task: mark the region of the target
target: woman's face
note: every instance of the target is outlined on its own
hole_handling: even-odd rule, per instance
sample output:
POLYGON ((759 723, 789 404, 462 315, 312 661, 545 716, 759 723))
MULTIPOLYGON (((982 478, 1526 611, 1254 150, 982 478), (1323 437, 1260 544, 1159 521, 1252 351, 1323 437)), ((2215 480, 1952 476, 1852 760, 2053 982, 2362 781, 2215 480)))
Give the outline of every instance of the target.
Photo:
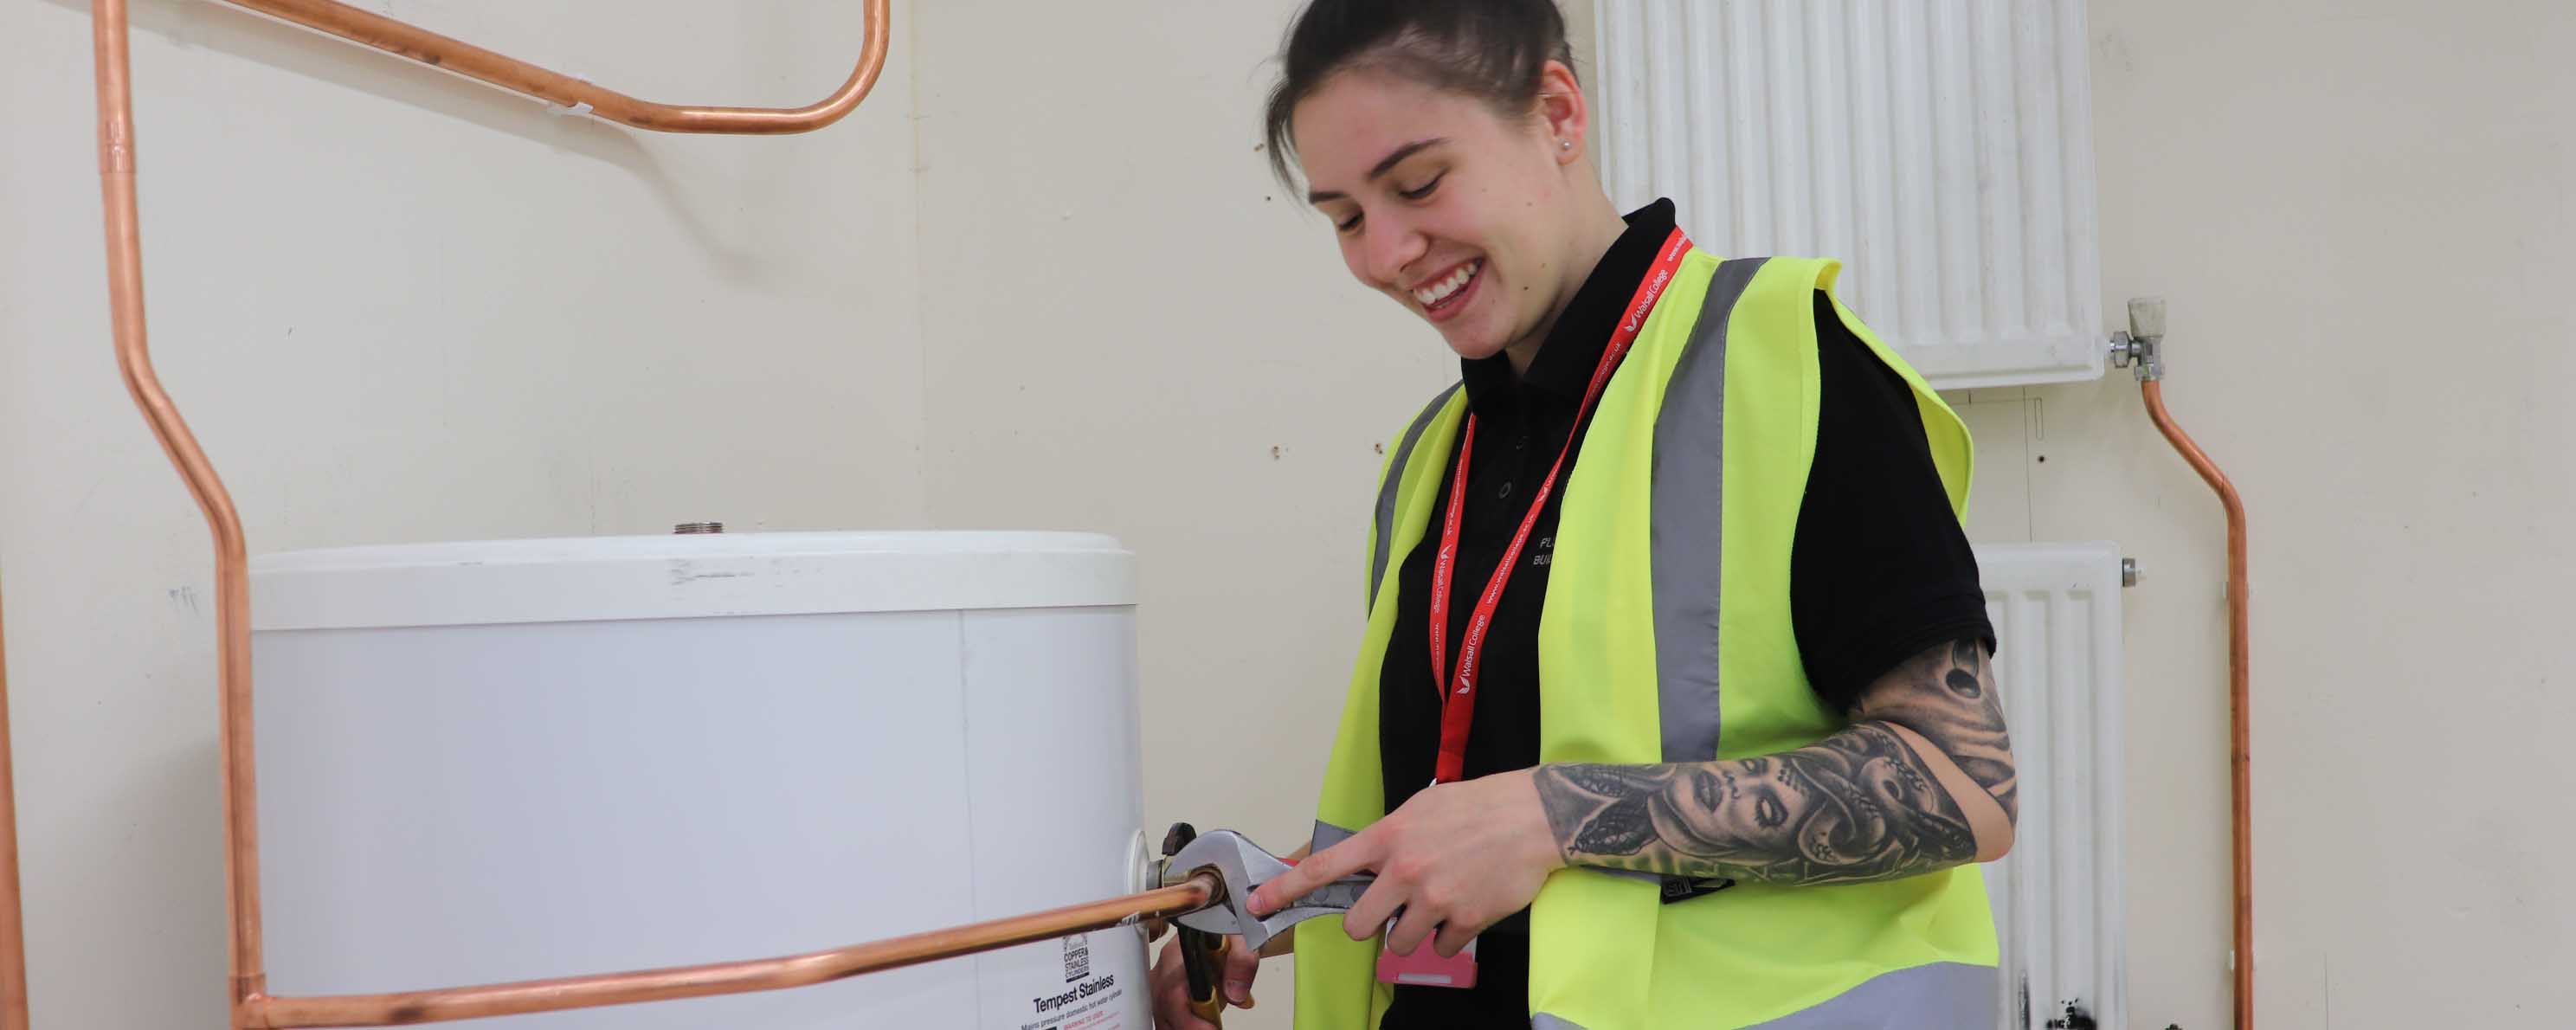
POLYGON ((1528 118, 1503 118, 1486 101, 1366 68, 1339 72, 1295 108, 1290 126, 1313 204, 1334 224, 1346 264, 1355 277, 1431 323, 1463 358, 1486 358, 1522 342, 1536 344, 1588 270, 1567 257, 1575 238, 1568 168, 1581 155, 1582 107, 1568 71, 1551 63, 1541 94, 1558 91, 1528 118))

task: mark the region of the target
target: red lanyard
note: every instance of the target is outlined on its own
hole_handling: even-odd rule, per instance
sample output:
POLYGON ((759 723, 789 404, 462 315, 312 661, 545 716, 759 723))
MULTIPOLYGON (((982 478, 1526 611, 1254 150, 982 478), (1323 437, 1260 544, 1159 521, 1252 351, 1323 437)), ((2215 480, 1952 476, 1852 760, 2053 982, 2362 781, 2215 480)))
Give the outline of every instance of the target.
MULTIPOLYGON (((1432 575, 1429 603, 1429 642, 1435 687, 1442 699, 1441 738, 1434 783, 1462 780, 1465 747, 1473 719, 1476 677, 1483 644, 1498 602, 1570 453, 1574 435, 1571 431, 1555 462, 1531 500, 1516 533, 1479 596, 1463 633, 1454 681, 1445 680, 1449 610, 1464 502, 1477 422, 1472 412, 1466 421, 1432 575)), ((1691 246, 1683 231, 1673 229, 1609 340, 1575 416, 1574 426, 1579 429, 1691 246)))

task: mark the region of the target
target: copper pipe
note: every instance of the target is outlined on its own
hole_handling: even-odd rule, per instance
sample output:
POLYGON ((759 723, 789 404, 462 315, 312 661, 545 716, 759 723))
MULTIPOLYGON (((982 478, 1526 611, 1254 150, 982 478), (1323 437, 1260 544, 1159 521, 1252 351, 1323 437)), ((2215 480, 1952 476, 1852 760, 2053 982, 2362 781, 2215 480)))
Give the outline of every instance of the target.
POLYGON ((225 800, 227 904, 232 930, 228 948, 233 997, 245 997, 263 990, 252 723, 247 575, 242 527, 228 492, 157 378, 149 357, 144 314, 125 0, 98 0, 93 4, 101 166, 112 325, 119 368, 133 398, 196 499, 214 536, 220 701, 221 776, 225 800))
MULTIPOLYGON (((144 314, 126 0, 95 0, 93 7, 100 159, 112 327, 120 372, 136 403, 197 501, 214 539, 228 916, 232 930, 227 949, 236 1028, 270 1017, 267 1006, 295 1004, 291 999, 266 999, 261 932, 246 550, 239 516, 217 473, 159 382, 149 356, 144 314)), ((324 0, 234 0, 243 6, 553 102, 589 105, 602 116, 640 127, 680 132, 787 133, 816 129, 841 117, 867 95, 881 71, 888 39, 887 0, 867 0, 867 40, 859 66, 840 90, 816 105, 793 110, 677 107, 646 103, 357 9, 324 0)), ((435 992, 386 999, 386 1014, 414 1021, 488 1012, 526 1011, 791 985, 817 964, 810 955, 803 962, 623 975, 461 993, 435 992)), ((326 1015, 368 1012, 358 998, 345 1011, 315 999, 326 1015)))
POLYGON ((821 129, 849 113, 868 95, 881 73, 889 44, 889 0, 866 0, 865 37, 859 63, 841 87, 819 102, 794 109, 670 105, 640 100, 375 13, 330 0, 226 0, 235 5, 567 108, 587 105, 591 114, 636 128, 663 132, 718 134, 791 134, 821 129))
POLYGON ((2249 710, 2250 639, 2247 519, 2241 496, 2225 474, 2175 422, 2163 402, 2160 382, 2150 378, 2142 383, 2142 396, 2151 419, 2171 444, 2217 494, 2225 511, 2228 527, 2228 581, 2231 738, 2234 989, 2234 1013, 2236 1030, 2253 1030, 2254 1003, 2249 710))
POLYGON ((238 1026, 257 1028, 386 1026, 521 1014, 798 987, 1190 912, 1214 903, 1222 887, 1213 872, 1202 872, 1175 886, 1124 897, 826 951, 776 958, 638 972, 392 994, 319 997, 246 998, 238 1026))
POLYGON ((5 646, 0 646, 0 1030, 28 1030, 27 990, 12 765, 8 719, 5 646))

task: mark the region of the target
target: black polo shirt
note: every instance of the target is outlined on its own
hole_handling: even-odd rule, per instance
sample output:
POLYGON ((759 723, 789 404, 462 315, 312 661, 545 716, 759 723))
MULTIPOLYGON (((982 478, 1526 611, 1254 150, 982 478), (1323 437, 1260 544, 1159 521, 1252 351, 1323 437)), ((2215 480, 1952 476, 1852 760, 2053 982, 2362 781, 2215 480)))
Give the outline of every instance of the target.
MULTIPOLYGON (((1816 295, 1821 390, 1817 447, 1796 527, 1791 569, 1791 619, 1808 678, 1829 708, 1844 712, 1871 681, 1927 648, 1964 637, 1993 642, 1974 559, 1933 464, 1911 388, 1842 323, 1821 290, 1816 295)), ((1463 772, 1470 778, 1537 765, 1540 733, 1537 634, 1566 477, 1573 476, 1584 429, 1574 418, 1609 336, 1676 221, 1671 202, 1660 200, 1628 216, 1628 226, 1571 300, 1524 376, 1516 376, 1503 356, 1463 362, 1464 387, 1480 427, 1467 483, 1448 636, 1453 664, 1473 605, 1570 432, 1577 449, 1537 522, 1489 629, 1463 772)), ((1430 667, 1427 602, 1439 514, 1449 505, 1457 458, 1454 449, 1446 460, 1433 528, 1399 566, 1399 609, 1382 669, 1380 730, 1385 794, 1390 811, 1431 782, 1437 752, 1441 697, 1430 667)), ((1474 990, 1400 986, 1382 1028, 1526 1026, 1527 911, 1488 929, 1479 942, 1479 985, 1474 990)), ((1720 533, 1719 513, 1710 512, 1704 532, 1720 533)))

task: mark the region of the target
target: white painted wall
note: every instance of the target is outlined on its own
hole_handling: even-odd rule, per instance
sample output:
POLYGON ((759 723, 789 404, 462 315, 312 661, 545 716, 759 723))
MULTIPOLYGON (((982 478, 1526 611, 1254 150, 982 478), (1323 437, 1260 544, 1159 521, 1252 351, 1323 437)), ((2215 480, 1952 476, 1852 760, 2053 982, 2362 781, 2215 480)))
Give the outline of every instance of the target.
MULTIPOLYGON (((355 543, 666 530, 673 521, 716 518, 751 527, 867 527, 917 524, 924 517, 909 46, 898 45, 875 99, 827 133, 779 139, 672 139, 546 114, 535 104, 199 0, 141 0, 133 51, 150 317, 164 378, 232 484, 254 551, 355 543)), ((87 5, 69 0, 0 4, 0 435, 0 524, 35 1022, 50 1029, 214 1026, 225 1009, 209 550, 195 509, 122 392, 110 351, 100 238, 87 5)), ((371 6, 659 100, 801 105, 846 77, 860 41, 859 5, 655 3, 648 18, 613 0, 512 4, 417 0, 371 6)))
MULTIPOLYGON (((1270 184, 1254 144, 1269 55, 1294 3, 941 1, 904 16, 879 97, 838 129, 793 141, 662 140, 564 119, 192 0, 145 0, 137 53, 153 310, 167 378, 234 479, 257 547, 561 532, 649 531, 686 517, 786 526, 1030 526, 1114 531, 1142 555, 1148 818, 1236 826, 1285 847, 1302 834, 1357 626, 1358 556, 1379 444, 1452 369, 1432 336, 1345 279, 1326 229, 1270 184)), ((2460 4, 2094 0, 2105 298, 2170 297, 2172 407, 2243 485, 2255 519, 2259 923, 2264 1026, 2547 1025, 2571 1006, 2571 891, 2549 861, 2572 843, 2557 819, 2576 777, 2545 734, 2573 714, 2552 642, 2568 617, 2571 414, 2547 392, 2576 370, 2558 284, 2576 276, 2576 74, 2552 56, 2576 47, 2576 12, 2542 0, 2460 4)), ((0 510, 39 1019, 50 1027, 200 1022, 220 1002, 221 924, 203 544, 194 514, 113 381, 98 268, 84 10, 65 0, 0 9, 11 154, 0 171, 0 510), (128 958, 162 974, 165 990, 101 992, 103 964, 128 958)), ((2153 434, 2124 372, 2103 383, 1961 396, 1984 451, 1972 533, 1982 541, 2113 537, 2148 567, 2129 613, 2131 978, 2137 1028, 2226 1026, 2222 531, 2205 489, 2153 434)), ((647 94, 801 103, 842 74, 856 14, 664 4, 590 42, 600 0, 492 8, 446 0, 402 9, 455 32, 542 53, 647 94)), ((1284 964, 1234 1026, 1285 1027, 1284 964)))
MULTIPOLYGON (((2576 68, 2576 9, 2542 0, 2465 4, 2094 0, 2092 19, 2106 308, 2143 293, 2170 298, 2168 405, 2243 489, 2253 529, 2257 1018, 2270 1030, 2566 1023, 2576 988, 2561 972, 2576 955, 2576 893, 2554 860, 2576 841, 2563 821, 2576 769, 2550 735, 2576 713, 2563 646, 2576 550, 2558 523, 2576 507, 2576 417, 2559 397, 2576 369, 2564 286, 2576 268, 2576 68)), ((2214 499, 2146 421, 2126 372, 2099 383, 1973 397, 1983 465, 1972 531, 1981 540, 2117 538, 2146 565, 2147 581, 2126 596, 2131 997, 2136 1027, 2226 1027, 2228 891, 2223 529, 2214 499)))

